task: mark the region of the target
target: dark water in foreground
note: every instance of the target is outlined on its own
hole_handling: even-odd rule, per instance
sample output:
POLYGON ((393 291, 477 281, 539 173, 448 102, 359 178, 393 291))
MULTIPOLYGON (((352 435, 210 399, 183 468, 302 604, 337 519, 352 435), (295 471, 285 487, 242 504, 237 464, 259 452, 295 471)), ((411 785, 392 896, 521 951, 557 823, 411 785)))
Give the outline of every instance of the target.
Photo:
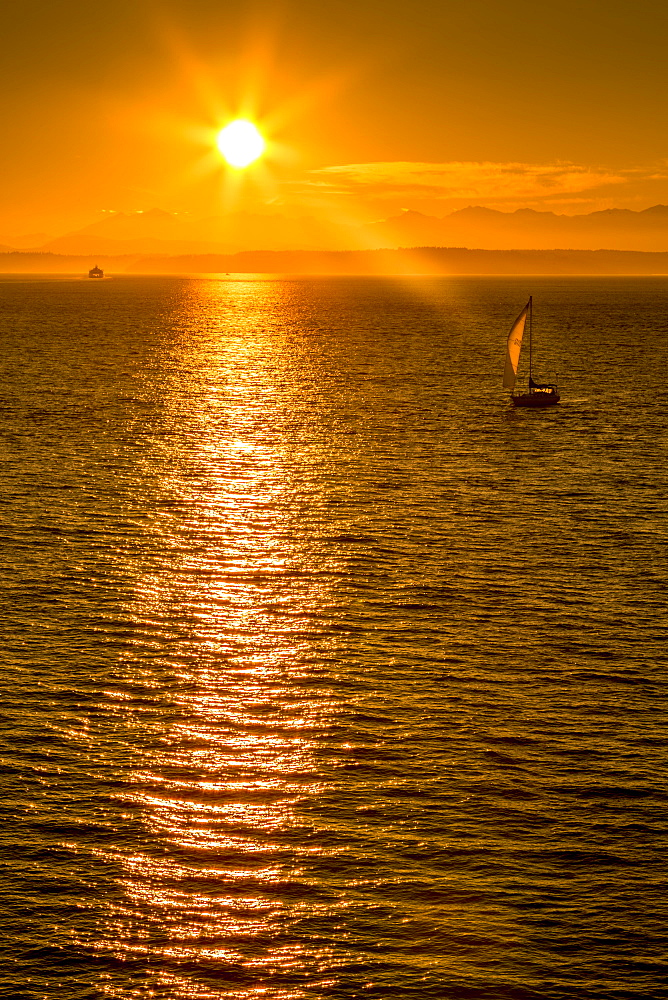
POLYGON ((3 604, 2 918, 0 996, 279 1000, 319 997, 419 998, 668 997, 666 862, 666 448, 668 283, 665 279, 415 280, 215 280, 119 278, 101 282, 3 279, 0 283, 2 460, 0 594, 3 604), (534 295, 539 375, 559 370, 563 404, 546 412, 512 410, 500 386, 505 334, 531 291, 534 295))

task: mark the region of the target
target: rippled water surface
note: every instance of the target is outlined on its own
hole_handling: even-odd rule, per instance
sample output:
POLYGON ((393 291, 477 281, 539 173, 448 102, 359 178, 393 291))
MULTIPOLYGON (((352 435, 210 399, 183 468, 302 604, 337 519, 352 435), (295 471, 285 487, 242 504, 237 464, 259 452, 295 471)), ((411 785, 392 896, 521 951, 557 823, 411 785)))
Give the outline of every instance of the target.
POLYGON ((666 997, 666 629, 668 282, 664 279, 427 280, 114 278, 101 281, 2 278, 0 288, 2 456, 0 582, 3 611, 2 919, 0 993, 16 997, 296 1000, 306 998, 666 997), (563 403, 547 412, 513 410, 500 386, 505 335, 532 292, 538 375, 558 369, 563 403))

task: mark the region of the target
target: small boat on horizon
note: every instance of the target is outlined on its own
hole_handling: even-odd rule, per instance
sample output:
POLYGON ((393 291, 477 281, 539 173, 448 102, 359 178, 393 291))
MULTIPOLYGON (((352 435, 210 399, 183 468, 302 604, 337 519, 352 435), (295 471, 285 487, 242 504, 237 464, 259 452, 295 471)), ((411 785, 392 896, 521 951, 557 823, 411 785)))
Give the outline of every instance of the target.
POLYGON ((104 274, 103 270, 96 266, 89 270, 88 275, 89 278, 103 278, 104 274))
POLYGON ((533 380, 532 373, 532 295, 526 305, 513 324, 508 337, 504 372, 503 387, 512 389, 511 400, 514 406, 537 407, 543 407, 555 405, 561 400, 556 383, 540 383, 533 380), (517 372, 527 317, 529 321, 529 364, 528 391, 524 393, 514 394, 517 372))

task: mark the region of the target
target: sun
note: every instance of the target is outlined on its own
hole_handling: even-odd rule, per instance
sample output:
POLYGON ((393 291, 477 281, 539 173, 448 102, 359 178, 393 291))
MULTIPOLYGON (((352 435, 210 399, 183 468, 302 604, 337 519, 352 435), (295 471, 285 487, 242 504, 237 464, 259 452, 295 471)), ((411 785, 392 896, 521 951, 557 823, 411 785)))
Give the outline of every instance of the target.
POLYGON ((250 121, 243 119, 237 119, 226 126, 220 131, 217 137, 217 146, 227 163, 234 167, 244 168, 260 157, 265 147, 265 141, 256 126, 250 121))

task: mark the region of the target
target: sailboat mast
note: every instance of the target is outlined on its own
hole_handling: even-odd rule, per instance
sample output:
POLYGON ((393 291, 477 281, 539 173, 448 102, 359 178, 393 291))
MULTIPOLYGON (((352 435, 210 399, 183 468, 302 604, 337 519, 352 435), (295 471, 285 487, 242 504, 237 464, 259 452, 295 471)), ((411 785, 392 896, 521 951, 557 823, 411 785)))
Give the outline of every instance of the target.
POLYGON ((529 301, 529 385, 531 385, 532 375, 532 296, 530 296, 529 301))

